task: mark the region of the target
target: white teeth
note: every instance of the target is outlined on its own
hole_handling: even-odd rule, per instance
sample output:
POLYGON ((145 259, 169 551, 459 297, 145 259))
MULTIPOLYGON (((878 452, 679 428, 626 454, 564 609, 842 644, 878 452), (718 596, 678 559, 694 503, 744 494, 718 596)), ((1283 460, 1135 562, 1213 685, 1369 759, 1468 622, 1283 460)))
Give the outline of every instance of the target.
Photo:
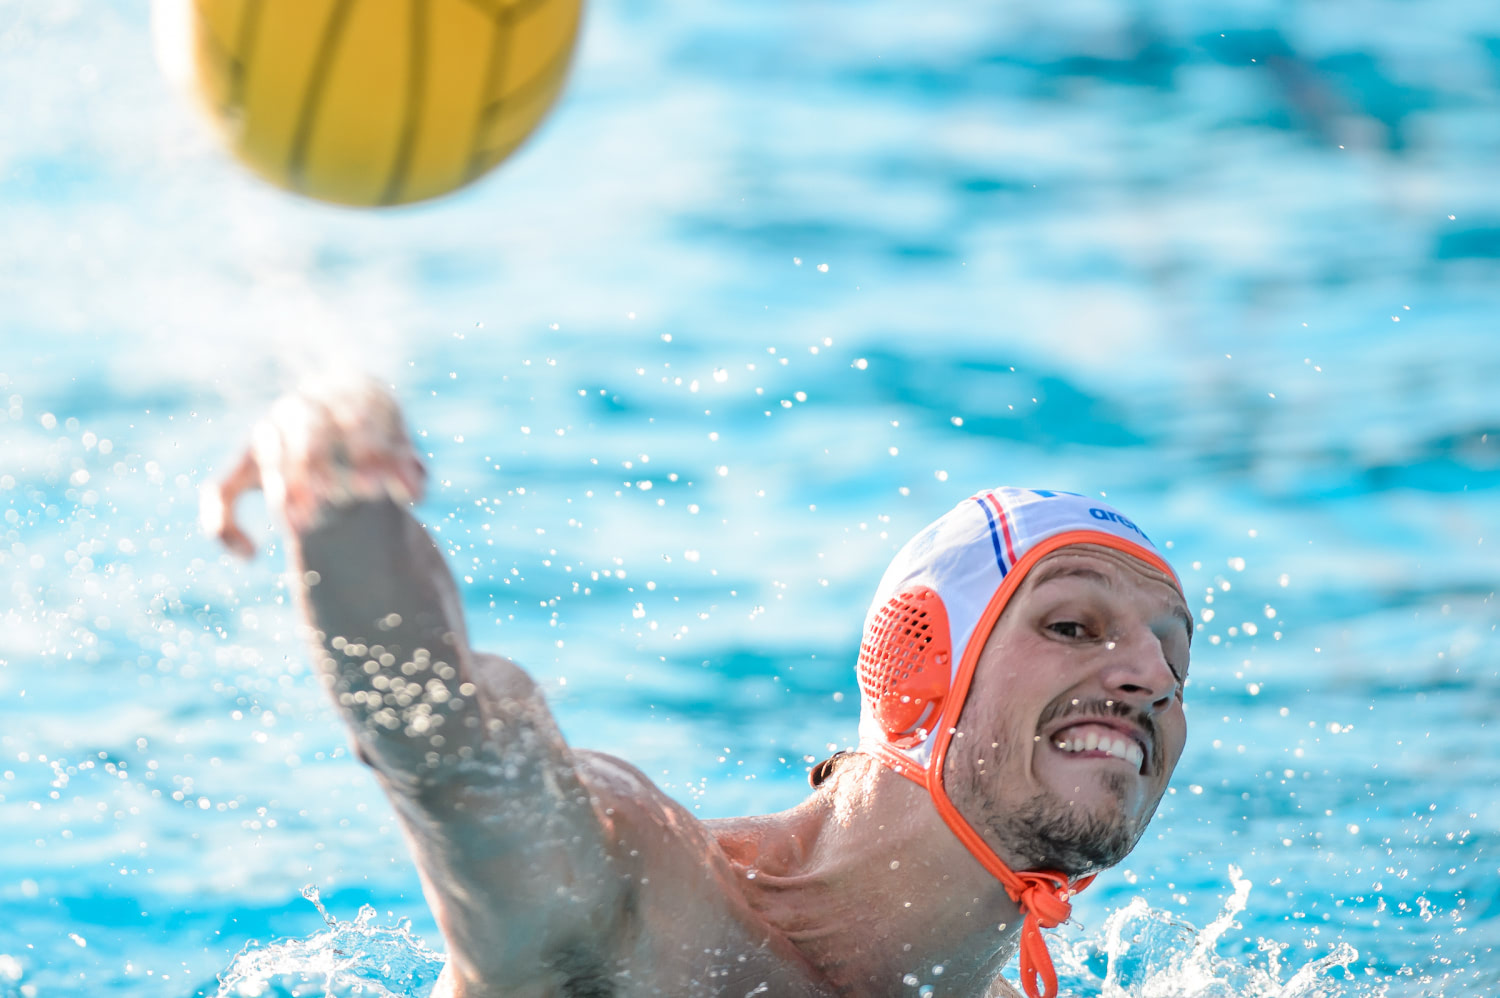
POLYGON ((1058 749, 1066 752, 1075 753, 1083 751, 1101 751, 1112 757, 1122 759, 1139 769, 1144 759, 1144 750, 1131 739, 1112 739, 1107 736, 1101 738, 1098 733, 1092 731, 1081 737, 1072 737, 1059 740, 1054 743, 1058 749))

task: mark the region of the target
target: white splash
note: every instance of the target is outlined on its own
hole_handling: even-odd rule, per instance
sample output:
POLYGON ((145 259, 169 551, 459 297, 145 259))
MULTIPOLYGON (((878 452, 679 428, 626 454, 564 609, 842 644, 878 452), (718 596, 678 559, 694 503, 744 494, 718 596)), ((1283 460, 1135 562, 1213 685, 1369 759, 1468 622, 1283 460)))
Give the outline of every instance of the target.
POLYGON ((1233 890, 1219 916, 1202 930, 1167 912, 1153 909, 1139 896, 1107 918, 1100 932, 1059 949, 1058 970, 1063 993, 1096 994, 1103 998, 1356 998, 1378 998, 1387 992, 1384 984, 1368 985, 1356 982, 1347 968, 1359 957, 1355 948, 1342 941, 1282 979, 1288 968, 1281 963, 1282 943, 1261 939, 1258 947, 1265 959, 1224 957, 1217 952, 1217 943, 1247 905, 1252 885, 1234 865, 1228 869, 1233 890))
POLYGON ((216 998, 278 998, 282 996, 315 994, 329 998, 368 996, 375 998, 398 998, 427 993, 443 968, 445 957, 426 948, 410 931, 405 921, 393 927, 370 924, 377 911, 369 905, 362 906, 353 922, 340 922, 323 907, 316 889, 308 885, 302 892, 317 908, 329 928, 301 939, 277 941, 263 946, 253 943, 245 948, 221 976, 216 998))

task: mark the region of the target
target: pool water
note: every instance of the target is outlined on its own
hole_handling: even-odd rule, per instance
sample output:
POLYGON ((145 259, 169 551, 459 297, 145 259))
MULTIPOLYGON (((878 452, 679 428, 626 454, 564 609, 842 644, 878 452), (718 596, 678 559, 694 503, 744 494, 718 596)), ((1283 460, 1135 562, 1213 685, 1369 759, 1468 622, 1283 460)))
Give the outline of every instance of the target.
POLYGON ((420 514, 448 551, 477 645, 511 654, 538 676, 573 742, 622 754, 704 817, 781 809, 801 799, 810 762, 855 740, 854 654, 866 602, 898 543, 967 494, 1000 483, 1102 493, 1169 548, 1197 617, 1187 755, 1137 852, 1082 896, 1056 950, 1066 993, 1122 996, 1500 995, 1500 762, 1490 746, 1500 695, 1495 517, 1500 506, 1500 188, 1500 8, 1493 5, 1017 2, 982 11, 972 4, 601 1, 591 6, 570 87, 544 130, 494 176, 449 200, 363 214, 300 201, 248 179, 156 72, 143 5, 102 0, 8 0, 0 11, 0 623, 0 996, 425 994, 443 948, 383 796, 353 758, 297 643, 264 503, 248 505, 262 557, 233 563, 196 531, 196 487, 225 470, 265 403, 311 370, 370 370, 396 386, 435 477, 420 514))

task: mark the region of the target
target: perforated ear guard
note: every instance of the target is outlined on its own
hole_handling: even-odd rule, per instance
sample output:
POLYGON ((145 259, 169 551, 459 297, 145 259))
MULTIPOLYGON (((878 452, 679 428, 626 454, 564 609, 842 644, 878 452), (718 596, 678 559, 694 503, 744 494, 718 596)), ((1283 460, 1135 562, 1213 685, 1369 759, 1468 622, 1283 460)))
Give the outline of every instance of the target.
POLYGON ((915 586, 898 593, 872 615, 858 657, 858 677, 863 695, 871 707, 874 717, 892 744, 905 748, 923 742, 939 715, 951 681, 951 641, 948 616, 941 597, 930 587, 915 586))

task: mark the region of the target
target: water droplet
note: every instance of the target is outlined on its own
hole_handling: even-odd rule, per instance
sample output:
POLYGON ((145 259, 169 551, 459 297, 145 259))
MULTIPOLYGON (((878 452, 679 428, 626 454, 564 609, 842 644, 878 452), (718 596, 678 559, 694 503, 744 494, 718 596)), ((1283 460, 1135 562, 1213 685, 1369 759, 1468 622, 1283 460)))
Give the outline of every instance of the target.
POLYGON ((301 892, 302 896, 313 903, 326 923, 331 927, 336 926, 336 920, 326 909, 321 901, 318 889, 312 883, 303 887, 301 892))

